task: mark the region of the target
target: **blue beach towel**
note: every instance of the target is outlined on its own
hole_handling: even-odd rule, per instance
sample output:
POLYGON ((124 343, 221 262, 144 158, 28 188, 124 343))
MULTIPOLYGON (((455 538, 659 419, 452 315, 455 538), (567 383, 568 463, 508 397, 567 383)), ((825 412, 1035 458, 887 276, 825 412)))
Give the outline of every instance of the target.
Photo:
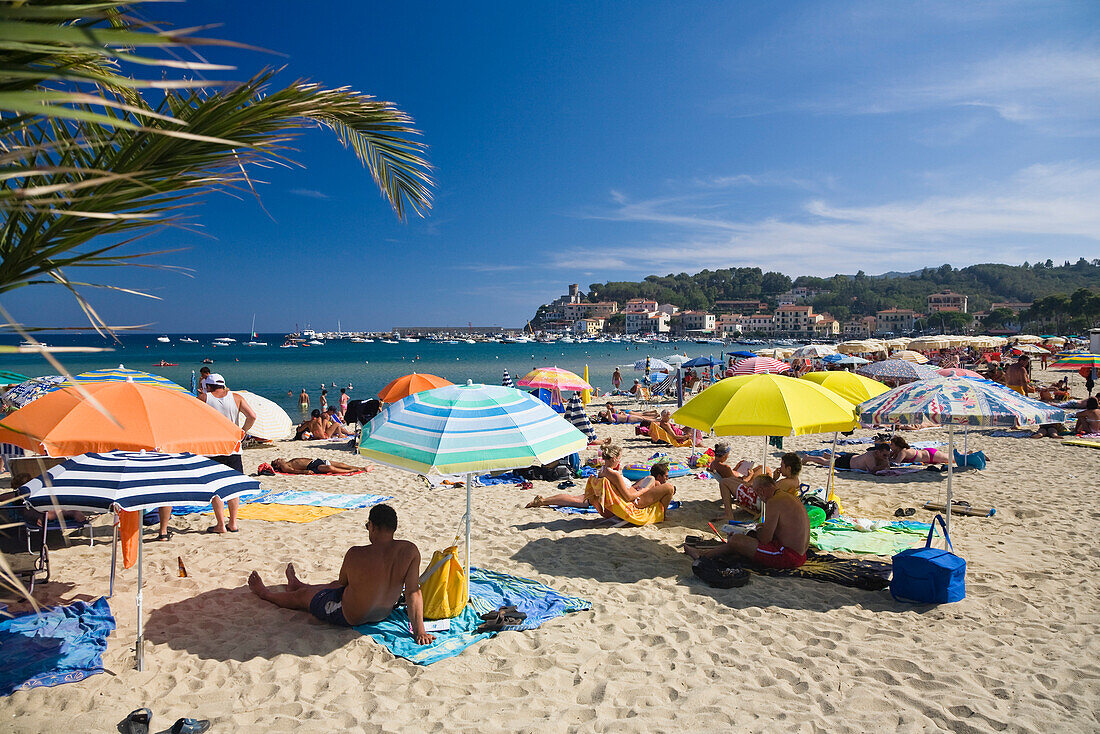
POLYGON ((356 630, 381 644, 397 657, 402 657, 418 665, 426 665, 457 655, 474 643, 498 633, 474 633, 475 629, 482 624, 479 614, 487 613, 506 605, 512 605, 528 616, 523 623, 511 629, 532 629, 553 618, 567 613, 589 609, 589 602, 581 598, 564 595, 545 585, 533 580, 483 569, 471 568, 470 587, 470 602, 460 615, 450 620, 450 630, 435 633, 436 639, 431 645, 419 646, 412 637, 410 624, 404 607, 397 609, 381 622, 356 626, 356 630))
POLYGON ((64 606, 42 609, 39 614, 31 613, 0 621, 0 695, 9 695, 14 691, 78 681, 103 671, 102 654, 107 645, 107 638, 115 628, 115 622, 106 599, 102 597, 90 604, 80 601, 64 606))
POLYGON ((259 500, 266 504, 302 505, 318 507, 328 507, 346 509, 360 509, 367 508, 392 499, 392 497, 366 494, 344 494, 310 490, 288 490, 264 496, 259 500))
POLYGON ((476 477, 477 483, 482 486, 486 486, 506 484, 521 484, 525 479, 516 474, 510 472, 495 476, 488 474, 476 477))
MULTIPOLYGON (((548 505, 549 508, 567 514, 576 514, 591 515, 598 514, 596 510, 592 507, 582 508, 548 505)), ((679 509, 682 504, 678 501, 672 501, 667 508, 668 511, 679 509)))

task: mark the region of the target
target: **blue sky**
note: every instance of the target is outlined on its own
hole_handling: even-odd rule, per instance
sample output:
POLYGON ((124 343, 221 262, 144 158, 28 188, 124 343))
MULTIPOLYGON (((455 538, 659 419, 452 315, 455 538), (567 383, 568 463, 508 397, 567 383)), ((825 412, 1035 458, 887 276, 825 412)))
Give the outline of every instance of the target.
MULTIPOLYGON (((243 78, 265 65, 287 65, 282 81, 305 77, 332 86, 345 85, 395 102, 414 117, 428 144, 438 184, 433 211, 425 218, 398 222, 357 160, 322 130, 301 137, 298 170, 263 170, 262 203, 213 195, 193 212, 204 235, 172 229, 144 242, 155 249, 190 248, 158 261, 195 268, 192 278, 170 272, 130 272, 116 276, 119 284, 153 289, 160 302, 104 293, 94 300, 114 324, 155 322, 154 331, 246 330, 255 311, 259 331, 281 331, 309 322, 316 328, 377 329, 419 324, 519 324, 573 281, 581 284, 719 267, 758 266, 794 275, 911 270, 928 265, 1075 259, 1100 255, 1100 4, 1093 2, 471 3, 233 2, 194 1, 147 6, 145 14, 181 26, 222 23, 207 33, 279 51, 283 56, 210 49, 205 56, 240 68, 219 78, 243 78)), ((4 301, 26 323, 80 323, 63 293, 39 288, 4 301)))

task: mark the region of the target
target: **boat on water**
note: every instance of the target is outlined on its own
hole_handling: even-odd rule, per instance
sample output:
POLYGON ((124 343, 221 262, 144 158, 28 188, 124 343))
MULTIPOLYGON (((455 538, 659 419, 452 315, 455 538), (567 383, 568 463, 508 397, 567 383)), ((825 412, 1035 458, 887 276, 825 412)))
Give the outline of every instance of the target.
POLYGON ((297 348, 299 345, 296 343, 290 342, 286 342, 279 347, 282 348, 297 348))
POLYGON ((403 337, 398 340, 404 343, 419 343, 420 339, 419 338, 403 337))
POLYGON ((353 337, 348 340, 352 343, 373 343, 374 339, 359 337, 353 337))
POLYGON ((178 363, 173 363, 163 360, 151 366, 158 367, 172 367, 179 366, 178 363))
POLYGON ((183 337, 178 340, 182 343, 195 343, 195 344, 199 343, 198 340, 190 338, 191 337, 183 337))
POLYGON ((162 336, 157 337, 156 341, 163 343, 170 343, 171 339, 166 335, 162 335, 162 336))
POLYGON ((247 346, 252 347, 268 346, 268 342, 257 341, 258 335, 255 330, 255 315, 254 313, 250 333, 250 340, 244 344, 247 346))
POLYGON ((210 358, 205 358, 202 360, 202 364, 213 364, 214 360, 210 358))
POLYGON ((381 339, 381 343, 388 344, 398 344, 398 341, 394 340, 383 339, 382 341, 381 339))
POLYGON ((323 346, 325 343, 321 341, 316 339, 312 339, 305 343, 313 346, 323 346))

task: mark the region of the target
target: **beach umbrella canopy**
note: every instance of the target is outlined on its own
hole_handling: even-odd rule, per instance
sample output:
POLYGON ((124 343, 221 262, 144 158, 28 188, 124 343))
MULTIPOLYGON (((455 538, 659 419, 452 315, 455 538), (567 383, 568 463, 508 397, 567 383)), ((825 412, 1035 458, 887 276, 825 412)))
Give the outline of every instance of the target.
POLYGON ((4 384, 15 384, 24 382, 30 380, 31 378, 22 374, 0 369, 0 381, 4 384))
POLYGON ((786 363, 770 357, 755 357, 751 358, 747 358, 736 363, 733 369, 734 375, 744 375, 768 373, 774 374, 789 371, 791 366, 786 363))
POLYGON ((890 355, 892 359, 899 359, 919 364, 926 364, 930 360, 926 356, 918 352, 911 350, 899 350, 890 355))
POLYGON ((26 405, 49 392, 59 383, 65 381, 64 377, 57 375, 51 375, 35 378, 31 378, 23 382, 3 394, 4 403, 15 408, 20 408, 26 405))
POLYGON ((755 374, 724 379, 710 386, 673 414, 673 419, 681 425, 722 435, 783 436, 850 430, 856 426, 853 404, 831 391, 813 382, 774 374, 755 374))
MULTIPOLYGON (((43 512, 53 509, 98 512, 114 510, 141 511, 164 506, 207 504, 216 496, 225 501, 259 490, 259 482, 213 460, 189 453, 159 453, 114 451, 103 453, 87 453, 70 459, 50 469, 44 477, 35 478, 22 487, 27 503, 43 512)), ((138 622, 136 652, 137 670, 143 670, 143 650, 142 579, 143 555, 142 530, 138 527, 138 588, 136 596, 138 622)), ((112 549, 111 592, 113 596, 116 550, 112 549)))
POLYGON ((808 380, 834 392, 855 405, 889 390, 888 386, 882 383, 851 372, 843 371, 820 371, 803 374, 801 379, 808 380))
POLYGON ((947 368, 945 369, 936 370, 938 375, 946 377, 964 377, 985 379, 982 375, 971 370, 960 368, 947 368))
MULTIPOLYGON (((117 368, 111 368, 87 371, 74 376, 73 381, 78 384, 85 384, 109 382, 131 382, 146 385, 154 385, 168 389, 184 392, 189 392, 186 388, 161 376, 137 370, 126 369, 121 363, 117 368)), ((59 389, 66 386, 71 386, 71 382, 65 381, 57 385, 52 389, 59 389)))
POLYGON ((912 350, 928 350, 949 348, 950 344, 948 340, 942 337, 920 337, 910 341, 907 347, 912 350))
POLYGON ((585 449, 588 443, 587 436, 540 400, 520 390, 468 383, 413 394, 387 406, 364 427, 358 453, 379 462, 417 473, 467 474, 466 545, 466 570, 469 579, 472 490, 473 472, 521 468, 548 463, 585 449))
POLYGON ((386 385, 378 394, 380 400, 387 403, 394 403, 412 394, 423 391, 453 385, 450 381, 434 375, 413 373, 395 379, 386 385))
POLYGON ((540 367, 531 371, 518 380, 517 386, 522 387, 542 388, 561 391, 579 391, 592 389, 590 384, 581 377, 570 371, 556 367, 540 367))
POLYGON ((745 350, 740 350, 731 352, 727 354, 741 358, 750 358, 758 356, 756 353, 745 350))
MULTIPOLYGON (((257 415, 256 420, 249 430, 249 435, 257 438, 274 441, 292 438, 295 434, 295 424, 287 413, 276 403, 266 398, 245 390, 235 390, 234 393, 241 395, 257 415)), ((246 417, 242 412, 238 417, 238 424, 243 427, 246 417)))
POLYGON ((588 440, 539 398, 515 389, 467 383, 416 393, 385 407, 364 429, 358 452, 379 462, 416 472, 449 474, 509 469, 547 463, 585 448, 588 440))
POLYGON ((862 340, 855 340, 851 341, 842 342, 836 346, 836 351, 843 354, 857 354, 872 353, 883 349, 882 345, 862 340))
POLYGON ((1022 343, 1013 346, 1012 349, 1013 353, 1042 355, 1045 354, 1050 354, 1050 351, 1041 347, 1026 343, 1022 343))
POLYGON ((845 365, 860 365, 869 364, 871 361, 864 358, 853 355, 842 355, 839 354, 827 356, 822 360, 828 364, 845 365))
POLYGON ((663 361, 664 361, 671 366, 683 366, 684 362, 688 359, 686 356, 678 354, 674 354, 665 357, 663 361))
POLYGON ((515 386, 511 376, 508 371, 509 370, 504 370, 503 374, 502 383, 502 387, 514 388, 515 386))
POLYGON ((1054 363, 1049 366, 1049 369, 1062 370, 1077 370, 1083 367, 1087 367, 1100 368, 1100 355, 1088 353, 1070 353, 1060 355, 1054 363))
POLYGON ((867 377, 878 380, 887 379, 905 380, 909 381, 927 379, 939 376, 933 368, 899 359, 889 359, 883 361, 870 363, 857 368, 857 372, 867 377))
POLYGON ((227 455, 239 451, 244 432, 216 410, 185 392, 130 382, 86 383, 80 387, 112 417, 108 417, 73 387, 52 391, 13 413, 0 422, 0 443, 10 443, 31 451, 52 456, 75 456, 82 453, 112 451, 186 451, 203 455, 227 455))
POLYGON ((52 468, 44 475, 31 480, 21 490, 27 503, 43 512, 54 509, 99 513, 111 511, 114 505, 123 510, 132 511, 154 509, 163 506, 208 504, 215 495, 225 502, 246 493, 259 491, 259 482, 209 458, 185 452, 175 453, 113 451, 78 455, 52 468))
POLYGON ((807 345, 794 350, 791 357, 802 359, 806 359, 823 358, 830 355, 837 354, 837 350, 834 346, 826 345, 807 345))
POLYGON ((674 371, 673 367, 665 361, 657 358, 646 357, 648 358, 636 361, 633 366, 634 371, 642 371, 661 372, 666 373, 674 371))
POLYGON ((700 356, 687 361, 680 366, 684 368, 707 367, 722 366, 725 364, 722 360, 709 357, 700 356))
POLYGON ((1037 344, 1043 341, 1042 337, 1034 335, 1018 335, 1008 338, 1008 343, 1017 344, 1037 344))
POLYGON ((596 441, 597 437, 589 419, 579 396, 575 393, 567 402, 563 418, 585 435, 589 443, 596 441))
POLYGON ((912 340, 910 338, 902 337, 889 339, 884 342, 887 347, 905 349, 912 340))

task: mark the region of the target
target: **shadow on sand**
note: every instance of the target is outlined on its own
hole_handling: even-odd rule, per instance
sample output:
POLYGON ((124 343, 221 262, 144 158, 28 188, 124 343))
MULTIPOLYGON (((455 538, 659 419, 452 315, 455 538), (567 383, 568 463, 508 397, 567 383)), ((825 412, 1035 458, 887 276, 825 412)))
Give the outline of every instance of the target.
POLYGON ((145 635, 149 641, 189 653, 204 659, 246 661, 255 658, 271 659, 284 654, 302 657, 317 655, 323 656, 362 636, 353 630, 322 623, 306 612, 279 608, 258 598, 245 585, 235 588, 216 589, 152 610, 147 621, 145 635), (278 646, 266 636, 251 634, 257 625, 272 629, 294 626, 300 632, 293 636, 281 636, 278 646))

